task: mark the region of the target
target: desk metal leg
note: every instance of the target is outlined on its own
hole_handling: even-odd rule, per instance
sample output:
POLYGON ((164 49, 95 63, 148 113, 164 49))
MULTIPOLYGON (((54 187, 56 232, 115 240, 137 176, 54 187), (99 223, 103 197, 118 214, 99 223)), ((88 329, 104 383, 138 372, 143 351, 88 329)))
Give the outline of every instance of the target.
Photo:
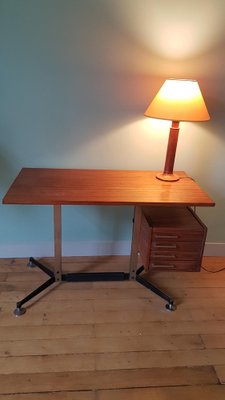
POLYGON ((26 311, 26 309, 21 307, 24 304, 40 293, 55 282, 55 278, 53 277, 51 278, 50 278, 45 282, 28 295, 23 299, 16 304, 16 309, 14 310, 14 314, 17 316, 23 315, 26 311))
POLYGON ((55 277, 54 272, 53 272, 48 268, 42 264, 38 261, 31 257, 28 264, 31 267, 36 266, 49 276, 50 278, 20 301, 16 303, 16 307, 13 313, 17 316, 23 315, 26 311, 26 308, 22 308, 23 305, 30 300, 36 296, 44 290, 55 282, 55 277))
POLYGON ((62 260, 61 241, 61 205, 54 205, 54 249, 55 263, 54 272, 49 269, 49 268, 45 266, 35 259, 31 257, 28 264, 30 267, 35 266, 42 270, 43 272, 47 274, 50 278, 20 301, 16 303, 16 307, 13 313, 17 316, 23 315, 27 309, 22 307, 25 303, 32 299, 54 283, 62 280, 62 263, 61 258, 62 260))
POLYGON ((144 270, 144 267, 142 266, 137 270, 136 274, 136 278, 137 282, 138 282, 153 292, 158 296, 167 301, 166 308, 170 311, 174 311, 176 310, 176 306, 174 300, 165 293, 155 286, 150 282, 144 279, 141 275, 141 274, 144 270))
POLYGON ((55 278, 57 282, 61 281, 62 277, 62 243, 61 245, 62 240, 61 235, 62 237, 61 220, 61 205, 54 205, 54 248, 55 268, 54 266, 55 274, 55 278))
POLYGON ((62 245, 61 232, 61 205, 54 205, 54 256, 55 260, 54 271, 52 271, 47 267, 42 264, 37 260, 31 257, 28 264, 30 267, 35 266, 40 269, 50 277, 49 279, 24 298, 17 303, 14 312, 15 315, 18 316, 22 315, 26 312, 26 308, 21 308, 24 304, 39 294, 51 285, 56 282, 62 281, 71 282, 79 282, 102 281, 123 281, 129 279, 129 274, 122 272, 102 272, 80 273, 70 273, 62 274, 62 250, 61 243, 62 245))
POLYGON ((139 242, 141 225, 141 215, 142 213, 141 206, 135 206, 134 211, 133 227, 132 240, 131 246, 130 265, 130 272, 129 270, 130 275, 130 279, 136 280, 136 271, 138 263, 139 242))
POLYGON ((30 266, 36 266, 49 276, 49 279, 17 303, 14 312, 15 316, 20 316, 26 312, 26 309, 21 306, 39 294, 55 282, 64 281, 70 282, 105 281, 121 281, 129 279, 133 279, 152 291, 169 303, 165 307, 171 311, 176 309, 174 302, 171 298, 142 277, 141 274, 144 270, 143 266, 137 269, 138 263, 139 244, 141 224, 141 206, 136 206, 134 212, 134 220, 131 250, 130 265, 130 269, 129 273, 119 272, 109 272, 77 273, 72 273, 62 274, 62 254, 61 207, 60 205, 54 205, 54 251, 55 261, 54 272, 33 258, 30 258, 29 263, 30 266))

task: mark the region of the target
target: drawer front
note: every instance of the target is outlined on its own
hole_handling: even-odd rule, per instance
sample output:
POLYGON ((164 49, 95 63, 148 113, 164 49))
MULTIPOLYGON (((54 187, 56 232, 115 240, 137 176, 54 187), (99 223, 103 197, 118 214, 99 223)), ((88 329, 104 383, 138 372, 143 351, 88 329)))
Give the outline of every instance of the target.
POLYGON ((163 241, 157 241, 152 243, 151 252, 151 259, 155 261, 156 260, 166 259, 185 260, 194 260, 201 256, 202 251, 203 241, 202 241, 190 242, 181 242, 177 241, 177 242, 173 241, 169 242, 163 241))
POLYGON ((153 228, 152 236, 152 240, 153 242, 166 241, 168 242, 173 241, 184 241, 182 242, 189 241, 201 241, 204 235, 204 230, 188 230, 186 229, 182 230, 178 230, 167 228, 153 228))
POLYGON ((193 272, 200 271, 201 265, 200 260, 185 261, 167 260, 169 259, 162 261, 151 260, 149 266, 149 270, 152 271, 160 271, 164 270, 165 271, 188 271, 193 272))

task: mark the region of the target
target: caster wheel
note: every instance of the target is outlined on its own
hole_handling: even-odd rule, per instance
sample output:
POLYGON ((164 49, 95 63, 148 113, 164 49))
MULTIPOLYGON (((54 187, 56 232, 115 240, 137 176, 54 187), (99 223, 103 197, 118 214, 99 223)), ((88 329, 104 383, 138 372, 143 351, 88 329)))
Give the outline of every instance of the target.
POLYGON ((177 307, 176 306, 174 302, 173 302, 166 304, 166 309, 170 311, 175 311, 177 307))
POLYGON ((22 316, 21 315, 25 314, 26 310, 25 308, 16 307, 16 309, 14 311, 14 315, 18 316, 22 316))

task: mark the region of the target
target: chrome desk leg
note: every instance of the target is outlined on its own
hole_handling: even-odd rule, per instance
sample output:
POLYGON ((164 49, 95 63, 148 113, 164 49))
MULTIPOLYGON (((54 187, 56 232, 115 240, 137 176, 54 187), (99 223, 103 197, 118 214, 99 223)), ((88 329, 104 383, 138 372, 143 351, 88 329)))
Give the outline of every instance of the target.
POLYGON ((62 277, 62 239, 61 218, 61 205, 54 205, 54 255, 55 261, 54 265, 55 265, 54 269, 55 273, 55 279, 57 282, 61 281, 62 277))
POLYGON ((141 211, 141 206, 135 206, 134 211, 133 227, 132 240, 131 247, 130 264, 130 268, 129 272, 130 276, 130 279, 135 280, 136 278, 136 271, 138 263, 139 242, 140 237, 141 221, 141 215, 142 209, 141 211))
POLYGON ((33 267, 37 267, 47 274, 50 278, 21 300, 16 303, 16 307, 13 313, 17 316, 21 316, 26 312, 26 308, 22 307, 25 303, 32 299, 54 283, 61 281, 62 277, 61 258, 62 258, 61 251, 61 205, 54 205, 54 245, 54 249, 55 263, 54 272, 32 257, 29 260, 28 266, 33 267))

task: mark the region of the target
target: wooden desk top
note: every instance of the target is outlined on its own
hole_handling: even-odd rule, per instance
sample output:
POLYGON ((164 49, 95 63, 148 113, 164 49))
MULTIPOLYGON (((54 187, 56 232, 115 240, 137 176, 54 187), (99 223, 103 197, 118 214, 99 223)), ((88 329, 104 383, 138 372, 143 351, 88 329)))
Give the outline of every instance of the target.
POLYGON ((208 196, 198 185, 198 184, 183 172, 175 172, 182 177, 178 182, 165 182, 158 180, 155 176, 157 171, 109 170, 59 169, 35 168, 23 168, 9 189, 3 200, 4 204, 56 205, 144 205, 148 204, 159 205, 180 205, 213 206, 214 202, 208 196))

